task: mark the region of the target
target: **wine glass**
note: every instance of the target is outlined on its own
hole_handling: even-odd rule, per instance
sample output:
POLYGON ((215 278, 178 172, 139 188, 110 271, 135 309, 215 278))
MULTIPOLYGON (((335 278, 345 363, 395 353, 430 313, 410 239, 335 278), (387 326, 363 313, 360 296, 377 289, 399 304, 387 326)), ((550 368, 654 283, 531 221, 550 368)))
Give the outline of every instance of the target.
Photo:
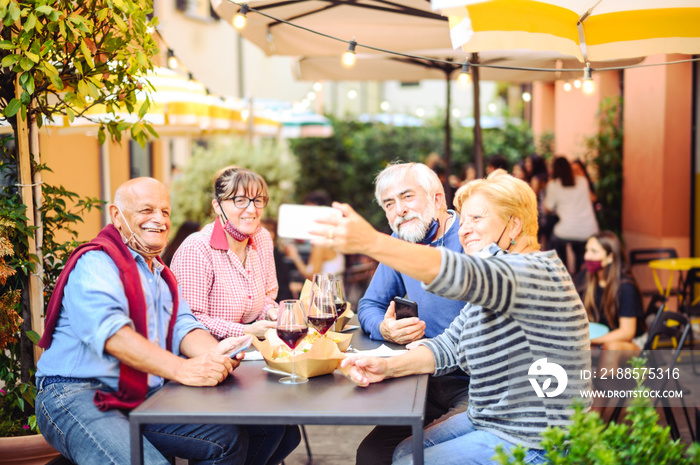
MULTIPOLYGON (((336 312, 336 322, 345 311, 347 307, 347 301, 345 297, 345 292, 343 282, 342 280, 337 278, 332 281, 332 286, 334 301, 336 312)), ((333 329, 337 331, 341 329, 335 325, 333 329)))
POLYGON ((279 305, 279 311, 277 321, 277 335, 291 350, 292 372, 291 376, 282 378, 278 381, 285 384, 297 384, 306 383, 309 379, 295 374, 295 348, 298 344, 308 333, 308 327, 303 308, 299 300, 282 300, 279 305))
POLYGON ((324 337, 337 318, 332 289, 329 281, 323 284, 318 288, 314 288, 311 293, 307 315, 308 324, 324 337))

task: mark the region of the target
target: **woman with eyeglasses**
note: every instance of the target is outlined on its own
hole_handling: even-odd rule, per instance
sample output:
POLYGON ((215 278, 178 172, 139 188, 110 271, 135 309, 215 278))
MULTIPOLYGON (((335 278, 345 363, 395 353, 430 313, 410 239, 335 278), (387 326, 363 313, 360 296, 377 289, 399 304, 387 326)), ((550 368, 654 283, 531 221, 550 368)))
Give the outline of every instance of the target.
MULTIPOLYGON (((276 327, 277 307, 275 300, 278 290, 273 251, 273 243, 269 232, 261 226, 261 219, 268 200, 268 188, 264 179, 254 171, 230 165, 215 174, 212 205, 217 218, 198 232, 189 236, 176 251, 172 261, 172 269, 182 289, 182 293, 197 318, 219 339, 247 333, 262 337, 267 329, 276 327)), ((248 448, 245 464, 277 465, 300 443, 301 437, 298 427, 293 425, 247 425, 248 448)))
POLYGON ((278 290, 274 261, 273 242, 268 231, 261 226, 261 219, 268 200, 268 188, 264 179, 253 171, 235 166, 229 166, 219 171, 215 177, 212 205, 217 218, 184 241, 173 258, 171 267, 182 289, 183 294, 197 318, 219 339, 249 333, 261 338, 269 328, 274 328, 277 315, 277 305, 275 301, 278 290))

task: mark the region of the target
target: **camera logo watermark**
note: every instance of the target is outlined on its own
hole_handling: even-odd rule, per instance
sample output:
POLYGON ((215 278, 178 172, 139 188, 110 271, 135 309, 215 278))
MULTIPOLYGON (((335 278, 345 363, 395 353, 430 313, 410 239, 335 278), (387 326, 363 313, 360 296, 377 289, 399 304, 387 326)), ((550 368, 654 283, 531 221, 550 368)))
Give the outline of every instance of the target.
POLYGON ((528 378, 537 396, 541 398, 548 397, 555 397, 563 393, 567 386, 568 382, 568 377, 566 372, 562 366, 556 363, 547 361, 547 358, 541 358, 532 363, 528 371, 528 375, 537 377, 548 376, 541 386, 536 378, 528 378), (556 378, 557 386, 553 391, 548 391, 551 385, 552 377, 556 378))

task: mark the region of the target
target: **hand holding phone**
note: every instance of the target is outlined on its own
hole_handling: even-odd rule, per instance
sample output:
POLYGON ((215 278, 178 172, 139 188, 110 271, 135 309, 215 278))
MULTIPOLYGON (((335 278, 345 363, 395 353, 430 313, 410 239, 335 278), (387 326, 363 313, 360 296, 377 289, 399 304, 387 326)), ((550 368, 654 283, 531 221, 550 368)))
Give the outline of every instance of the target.
POLYGON ((395 297, 393 300, 395 308, 396 319, 399 320, 400 319, 412 317, 418 317, 417 303, 411 300, 400 297, 395 297))
POLYGON ((238 353, 239 353, 246 350, 251 345, 252 341, 252 336, 249 335, 243 340, 233 347, 229 353, 229 358, 234 359, 238 353))

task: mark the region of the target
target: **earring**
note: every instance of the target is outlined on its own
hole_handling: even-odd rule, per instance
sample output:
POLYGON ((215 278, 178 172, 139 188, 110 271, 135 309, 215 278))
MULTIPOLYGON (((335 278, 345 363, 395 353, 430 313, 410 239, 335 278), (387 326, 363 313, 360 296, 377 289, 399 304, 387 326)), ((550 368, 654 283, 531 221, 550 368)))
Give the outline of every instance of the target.
POLYGON ((513 237, 512 239, 511 237, 510 246, 514 246, 516 243, 513 237))

